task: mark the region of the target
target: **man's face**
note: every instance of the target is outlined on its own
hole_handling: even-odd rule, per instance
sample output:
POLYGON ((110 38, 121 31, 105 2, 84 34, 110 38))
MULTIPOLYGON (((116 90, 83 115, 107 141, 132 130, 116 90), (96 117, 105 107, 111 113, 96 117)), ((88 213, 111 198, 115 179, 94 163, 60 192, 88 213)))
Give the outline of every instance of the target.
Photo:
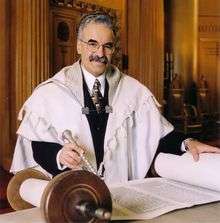
POLYGON ((112 55, 111 51, 111 47, 113 47, 113 43, 114 39, 113 31, 109 28, 106 25, 92 22, 87 25, 84 28, 81 32, 81 33, 77 41, 77 50, 78 52, 81 56, 81 64, 85 67, 88 72, 92 73, 96 77, 102 74, 106 69, 108 65, 111 61, 112 55))

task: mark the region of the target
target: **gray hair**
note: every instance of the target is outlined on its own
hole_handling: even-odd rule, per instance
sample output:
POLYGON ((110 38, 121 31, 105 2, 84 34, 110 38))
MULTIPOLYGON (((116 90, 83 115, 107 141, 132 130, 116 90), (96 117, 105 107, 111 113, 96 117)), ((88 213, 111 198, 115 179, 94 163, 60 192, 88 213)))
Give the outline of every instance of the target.
POLYGON ((88 14, 82 17, 78 25, 77 34, 78 39, 83 30, 88 24, 92 22, 106 25, 107 27, 113 31, 113 32, 115 36, 115 32, 113 22, 111 18, 107 13, 103 12, 95 12, 88 14))

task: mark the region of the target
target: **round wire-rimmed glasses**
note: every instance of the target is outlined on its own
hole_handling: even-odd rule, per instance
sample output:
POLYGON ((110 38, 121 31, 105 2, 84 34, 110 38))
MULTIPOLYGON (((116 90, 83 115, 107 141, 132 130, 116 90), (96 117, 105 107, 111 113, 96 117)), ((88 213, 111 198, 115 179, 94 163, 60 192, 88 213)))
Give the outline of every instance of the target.
POLYGON ((93 40, 88 41, 88 42, 81 39, 79 39, 79 40, 87 45, 88 50, 92 52, 96 52, 100 47, 102 47, 104 52, 106 55, 110 55, 113 54, 114 50, 115 50, 114 43, 112 42, 107 43, 103 44, 99 44, 97 41, 93 40))

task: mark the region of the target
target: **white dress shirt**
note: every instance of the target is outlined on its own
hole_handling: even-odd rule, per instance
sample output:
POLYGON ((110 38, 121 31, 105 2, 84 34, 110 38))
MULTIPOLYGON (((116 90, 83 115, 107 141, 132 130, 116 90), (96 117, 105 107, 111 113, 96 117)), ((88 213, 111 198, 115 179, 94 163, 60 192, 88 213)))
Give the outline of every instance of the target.
POLYGON ((98 79, 100 83, 101 84, 100 89, 102 96, 104 96, 105 84, 105 73, 101 74, 100 76, 96 77, 92 74, 87 71, 83 66, 81 66, 82 68, 83 73, 86 84, 87 84, 90 95, 92 94, 92 90, 95 80, 98 79))

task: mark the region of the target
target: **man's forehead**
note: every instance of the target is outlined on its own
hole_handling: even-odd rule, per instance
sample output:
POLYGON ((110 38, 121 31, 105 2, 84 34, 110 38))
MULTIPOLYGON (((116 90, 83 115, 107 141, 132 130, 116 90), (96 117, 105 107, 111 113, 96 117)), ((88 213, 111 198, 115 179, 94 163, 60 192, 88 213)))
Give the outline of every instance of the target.
POLYGON ((104 24, 91 22, 92 23, 87 24, 82 31, 82 36, 88 40, 90 39, 97 40, 102 39, 106 39, 108 41, 112 41, 113 39, 113 32, 108 26, 104 24))

